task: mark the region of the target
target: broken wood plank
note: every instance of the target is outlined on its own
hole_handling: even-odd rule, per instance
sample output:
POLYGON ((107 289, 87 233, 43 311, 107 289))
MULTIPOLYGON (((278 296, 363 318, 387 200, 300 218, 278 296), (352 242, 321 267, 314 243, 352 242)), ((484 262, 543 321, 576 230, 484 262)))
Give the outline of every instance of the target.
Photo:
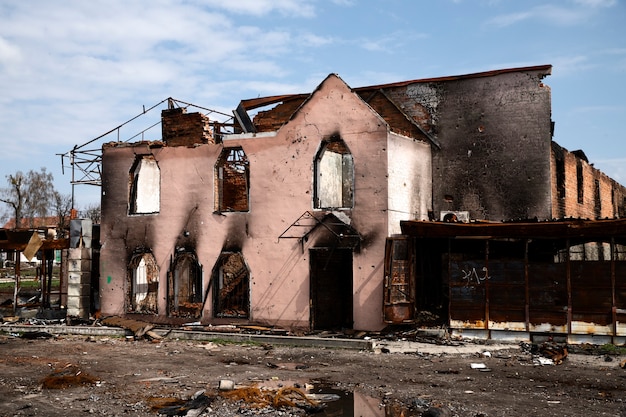
POLYGON ((102 324, 109 326, 120 327, 132 331, 137 338, 146 336, 151 339, 161 339, 161 336, 151 330, 155 327, 150 323, 144 322, 136 320, 128 319, 116 316, 111 316, 113 317, 108 317, 102 320, 102 324))

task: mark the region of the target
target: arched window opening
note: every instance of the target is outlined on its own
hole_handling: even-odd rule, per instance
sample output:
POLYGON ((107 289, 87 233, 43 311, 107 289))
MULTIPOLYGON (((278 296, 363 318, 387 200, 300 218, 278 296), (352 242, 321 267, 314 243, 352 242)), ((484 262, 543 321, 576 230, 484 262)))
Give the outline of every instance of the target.
POLYGON ((316 157, 314 165, 315 166, 314 183, 315 188, 314 199, 314 207, 320 209, 353 208, 354 180, 354 171, 353 158, 347 146, 343 140, 338 139, 325 143, 321 148, 316 157))
POLYGON ((245 153, 241 147, 234 147, 232 148, 224 148, 215 165, 216 191, 216 211, 221 212, 228 212, 249 211, 249 162, 245 153))
POLYGON ((160 171, 157 163, 153 155, 139 155, 130 171, 130 186, 129 209, 129 214, 145 214, 158 213, 160 209, 160 171))
POLYGON ((196 255, 191 252, 182 251, 176 255, 169 273, 168 298, 168 311, 170 316, 181 317, 199 318, 202 314, 203 301, 202 290, 202 268, 197 259, 196 255))
POLYGON ((158 314, 158 305, 157 300, 159 276, 158 266, 154 257, 151 253, 141 253, 132 257, 129 266, 130 290, 130 294, 129 312, 148 314, 158 314))
POLYGON ((214 268, 212 276, 214 288, 214 313, 215 317, 245 318, 249 318, 249 286, 250 274, 242 254, 239 252, 223 252, 218 259, 214 268))

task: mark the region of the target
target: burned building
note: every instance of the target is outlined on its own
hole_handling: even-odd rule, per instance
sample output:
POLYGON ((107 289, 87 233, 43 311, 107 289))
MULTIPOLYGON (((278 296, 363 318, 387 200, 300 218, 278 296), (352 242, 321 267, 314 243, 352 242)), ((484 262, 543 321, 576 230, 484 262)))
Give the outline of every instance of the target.
MULTIPOLYGON (((552 143, 550 90, 541 80, 551 72, 550 65, 502 70, 460 76, 418 80, 353 89, 332 73, 312 93, 276 96, 241 101, 234 113, 237 123, 231 133, 217 130, 207 116, 173 107, 162 112, 162 139, 132 143, 113 142, 103 145, 100 304, 103 315, 144 315, 154 320, 218 322, 223 319, 305 329, 382 329, 392 316, 411 323, 418 308, 415 275, 407 274, 408 282, 391 280, 386 254, 387 238, 402 233, 401 222, 439 220, 451 212, 473 220, 545 219, 588 214, 614 218, 623 207, 624 188, 597 171, 580 156, 552 143), (571 206, 569 187, 583 187, 583 201, 571 206), (576 179, 578 163, 582 168, 582 182, 576 179)), ((443 302, 443 286, 423 290, 437 293, 432 304, 443 302)), ((415 269, 415 263, 403 263, 405 272, 415 269)))

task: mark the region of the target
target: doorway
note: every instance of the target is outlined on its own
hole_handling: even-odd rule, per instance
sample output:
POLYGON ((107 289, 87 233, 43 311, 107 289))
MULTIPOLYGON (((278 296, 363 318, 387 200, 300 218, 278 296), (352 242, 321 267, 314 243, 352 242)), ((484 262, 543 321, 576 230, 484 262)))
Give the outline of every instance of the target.
POLYGON ((339 248, 313 248, 309 250, 310 260, 311 327, 316 330, 329 330, 347 328, 353 328, 353 249, 339 248))

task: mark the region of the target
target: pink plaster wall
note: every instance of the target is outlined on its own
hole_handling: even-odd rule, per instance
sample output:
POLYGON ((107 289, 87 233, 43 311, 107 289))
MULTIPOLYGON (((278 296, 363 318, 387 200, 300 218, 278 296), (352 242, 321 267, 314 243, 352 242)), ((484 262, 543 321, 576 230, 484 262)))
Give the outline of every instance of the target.
MULTIPOLYGON (((296 239, 279 239, 280 235, 305 212, 313 210, 313 161, 323 139, 337 134, 345 141, 354 158, 355 174, 354 209, 342 211, 363 238, 360 248, 353 256, 353 316, 355 329, 378 330, 382 328, 382 294, 384 245, 388 230, 387 142, 389 133, 385 122, 337 77, 331 74, 318 88, 290 121, 272 137, 255 137, 249 134, 225 139, 223 144, 202 144, 191 147, 163 147, 151 149, 161 169, 161 211, 154 215, 128 216, 128 173, 136 153, 147 152, 146 145, 105 147, 103 154, 103 186, 101 238, 101 310, 103 315, 124 314, 127 290, 126 267, 133 249, 140 246, 151 248, 160 267, 159 316, 166 313, 167 272, 170 259, 177 245, 194 246, 204 272, 203 286, 207 287, 215 261, 224 247, 240 247, 250 270, 250 320, 273 325, 308 328, 310 316, 309 248, 317 241, 314 233, 302 249, 296 239), (214 214, 214 165, 223 147, 242 146, 250 162, 250 212, 214 214), (182 235, 186 229, 190 236, 182 235)), ((211 302, 207 302, 202 321, 209 322, 213 315, 211 302)))

